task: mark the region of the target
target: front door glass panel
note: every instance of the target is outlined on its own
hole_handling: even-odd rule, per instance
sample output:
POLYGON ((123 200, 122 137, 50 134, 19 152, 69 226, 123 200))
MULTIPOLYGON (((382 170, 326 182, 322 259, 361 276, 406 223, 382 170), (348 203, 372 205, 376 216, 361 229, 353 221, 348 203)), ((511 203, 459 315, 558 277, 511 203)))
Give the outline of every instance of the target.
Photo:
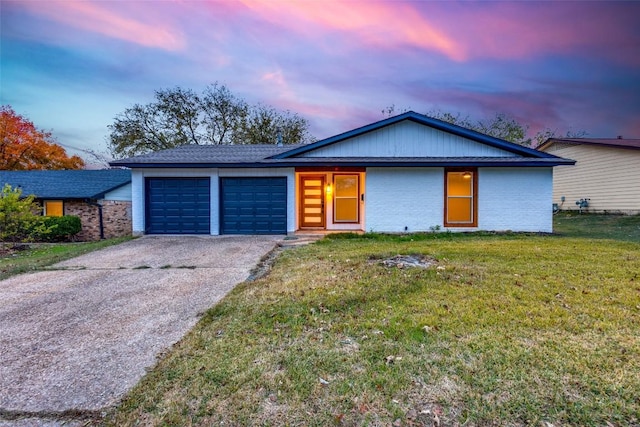
POLYGON ((301 227, 307 227, 320 228, 325 226, 324 196, 325 186, 325 181, 324 176, 301 176, 300 181, 300 191, 301 195, 300 208, 300 217, 301 227))

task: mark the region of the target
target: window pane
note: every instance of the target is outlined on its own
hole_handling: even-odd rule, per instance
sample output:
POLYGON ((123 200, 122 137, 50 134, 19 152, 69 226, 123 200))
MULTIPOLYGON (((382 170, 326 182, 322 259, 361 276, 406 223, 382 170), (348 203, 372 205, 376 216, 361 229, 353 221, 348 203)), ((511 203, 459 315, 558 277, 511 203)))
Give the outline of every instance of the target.
POLYGON ((358 175, 336 175, 335 177, 336 197, 358 197, 358 175))
POLYGON ((447 215, 447 222, 452 223, 473 223, 472 202, 472 198, 459 198, 451 197, 448 198, 447 215))
POLYGON ((354 222, 358 222, 358 200, 355 198, 348 198, 344 199, 335 199, 335 221, 354 222))
POLYGON ((63 202, 61 201, 45 201, 44 206, 44 214, 47 216, 63 216, 63 202))
POLYGON ((467 178, 464 177, 465 172, 448 172, 447 175, 448 185, 447 192, 449 196, 472 196, 473 173, 467 173, 469 177, 467 178))

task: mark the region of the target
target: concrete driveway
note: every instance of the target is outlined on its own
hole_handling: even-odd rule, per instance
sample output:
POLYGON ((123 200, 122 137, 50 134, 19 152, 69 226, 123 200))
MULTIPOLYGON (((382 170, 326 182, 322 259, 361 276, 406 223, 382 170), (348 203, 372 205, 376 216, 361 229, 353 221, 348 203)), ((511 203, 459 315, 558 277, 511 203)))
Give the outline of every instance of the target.
POLYGON ((115 404, 156 362, 156 357, 180 339, 195 324, 202 313, 217 302, 237 284, 245 280, 262 257, 276 246, 282 236, 190 236, 168 237, 147 236, 57 264, 51 270, 16 276, 0 282, 0 425, 31 425, 29 417, 37 425, 58 425, 99 416, 101 410, 115 404))

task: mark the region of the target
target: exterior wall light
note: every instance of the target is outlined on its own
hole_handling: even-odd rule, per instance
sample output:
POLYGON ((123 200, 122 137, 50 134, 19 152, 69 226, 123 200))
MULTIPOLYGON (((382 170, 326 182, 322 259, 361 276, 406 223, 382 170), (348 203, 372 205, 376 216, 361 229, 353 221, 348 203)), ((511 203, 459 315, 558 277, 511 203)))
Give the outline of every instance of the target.
POLYGON ((326 188, 326 192, 329 196, 330 193, 331 195, 332 189, 331 183, 328 183, 326 188))

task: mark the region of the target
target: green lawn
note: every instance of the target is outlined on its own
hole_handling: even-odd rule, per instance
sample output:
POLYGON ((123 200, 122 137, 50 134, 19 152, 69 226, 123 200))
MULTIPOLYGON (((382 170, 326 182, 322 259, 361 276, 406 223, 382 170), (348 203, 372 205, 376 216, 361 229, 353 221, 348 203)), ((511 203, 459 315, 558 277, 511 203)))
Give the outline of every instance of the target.
POLYGON ((441 426, 536 425, 624 426, 640 423, 640 244, 626 237, 638 223, 613 236, 620 240, 604 240, 576 228, 578 221, 596 222, 596 218, 556 217, 561 234, 581 237, 509 235, 459 235, 446 233, 410 236, 338 235, 315 244, 284 251, 267 277, 240 285, 216 307, 208 311, 195 328, 135 387, 105 422, 112 425, 257 425, 344 426, 434 425, 436 416, 441 426), (418 254, 436 258, 437 265, 428 269, 388 268, 379 261, 398 254, 418 254))
POLYGON ((554 232, 562 236, 571 237, 584 237, 602 239, 613 239, 640 243, 640 215, 629 216, 617 215, 581 214, 573 212, 561 212, 554 216, 554 232))
POLYGON ((93 242, 49 244, 34 244, 28 248, 8 255, 6 254, 0 256, 0 280, 4 279, 13 275, 27 272, 36 271, 61 261, 112 245, 120 243, 131 239, 131 237, 124 237, 93 242))

